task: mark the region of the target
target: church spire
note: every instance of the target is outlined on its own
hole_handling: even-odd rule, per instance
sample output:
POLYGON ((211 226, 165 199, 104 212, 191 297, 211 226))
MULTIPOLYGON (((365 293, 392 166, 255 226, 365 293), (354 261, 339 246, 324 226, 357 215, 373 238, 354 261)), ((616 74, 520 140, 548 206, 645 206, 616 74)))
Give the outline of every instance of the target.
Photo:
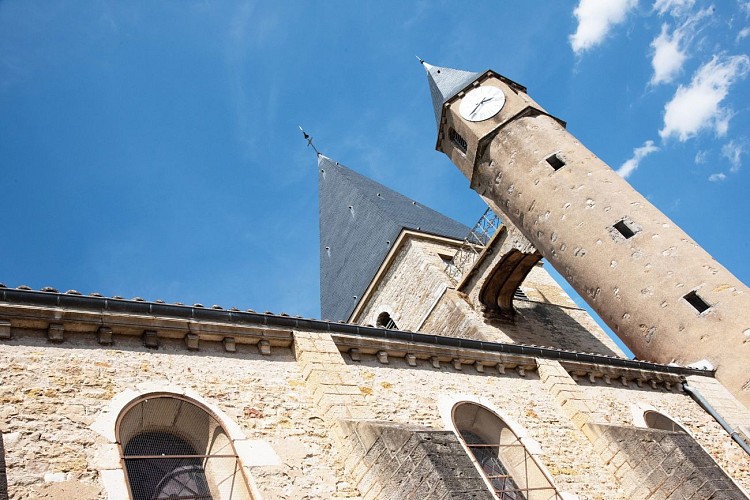
POLYGON ((466 71, 443 67, 433 66, 423 60, 418 58, 426 71, 432 99, 436 121, 439 126, 443 104, 482 75, 482 73, 466 71))
POLYGON ((468 234, 469 228, 332 160, 320 153, 318 157, 319 182, 320 256, 321 318, 332 320, 348 320, 352 312, 389 251, 403 229, 451 238, 460 241, 468 234))

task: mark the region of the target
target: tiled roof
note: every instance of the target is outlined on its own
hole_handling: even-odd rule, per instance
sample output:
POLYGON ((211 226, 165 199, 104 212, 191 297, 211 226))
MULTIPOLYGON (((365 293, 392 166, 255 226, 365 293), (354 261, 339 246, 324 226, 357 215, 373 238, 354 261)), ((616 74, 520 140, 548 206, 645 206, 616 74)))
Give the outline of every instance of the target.
POLYGON ((480 77, 483 73, 479 73, 471 72, 449 68, 433 66, 423 61, 421 61, 426 71, 432 99, 436 121, 439 126, 443 104, 474 81, 480 77))
POLYGON ((469 228, 346 167, 324 156, 319 154, 320 277, 321 295, 321 317, 330 320, 348 320, 351 313, 401 231, 405 228, 461 240, 468 234, 469 228))

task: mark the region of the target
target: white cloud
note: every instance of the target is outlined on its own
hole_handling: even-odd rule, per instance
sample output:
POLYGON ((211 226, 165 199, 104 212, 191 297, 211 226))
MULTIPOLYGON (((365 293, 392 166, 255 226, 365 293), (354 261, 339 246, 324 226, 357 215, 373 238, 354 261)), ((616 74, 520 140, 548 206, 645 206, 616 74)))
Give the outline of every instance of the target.
POLYGON ((720 173, 715 173, 709 176, 708 180, 712 182, 718 182, 722 181, 726 179, 726 175, 724 173, 718 172, 720 173))
POLYGON ((573 51, 578 54, 601 43, 613 26, 622 22, 629 11, 637 5, 637 0, 581 0, 573 13, 579 22, 576 32, 569 37, 573 51))
MULTIPOLYGON (((671 83, 679 73, 688 56, 687 50, 693 39, 699 31, 697 24, 703 18, 711 15, 713 11, 707 8, 683 17, 685 21, 670 34, 667 23, 663 24, 660 35, 650 43, 653 50, 652 65, 654 72, 650 84, 671 83)), ((693 5, 690 3, 686 8, 693 5)))
POLYGON ((634 149, 632 157, 623 163, 621 167, 617 170, 617 174, 624 178, 629 177, 638 167, 642 159, 648 155, 659 150, 652 140, 647 140, 642 146, 634 149))
POLYGON ((749 35, 750 35, 750 27, 746 27, 746 28, 741 29, 736 38, 736 42, 739 42, 745 38, 749 35))
POLYGON ((746 151, 745 145, 731 141, 722 147, 722 156, 728 159, 730 163, 730 172, 734 173, 738 171, 742 164, 742 156, 746 151))
POLYGON ((664 23, 660 35, 651 42, 651 46, 654 50, 652 61, 654 72, 651 81, 652 85, 671 82, 681 70, 683 64, 687 57, 685 53, 680 47, 681 38, 682 38, 680 30, 675 30, 671 36, 668 32, 668 26, 664 23))
POLYGON ((721 107, 721 103, 728 94, 730 86, 738 80, 746 76, 750 67, 750 58, 744 54, 739 56, 716 56, 697 70, 688 86, 680 85, 671 100, 665 105, 664 126, 659 133, 663 140, 676 135, 680 141, 685 141, 704 129, 713 129, 719 137, 727 133, 731 110, 721 107))
POLYGON ((655 0, 653 9, 661 15, 668 13, 674 16, 678 16, 689 10, 693 7, 695 0, 655 0))
POLYGON ((709 155, 708 151, 702 150, 697 153, 695 157, 694 162, 699 165, 706 164, 708 160, 708 155, 709 155))

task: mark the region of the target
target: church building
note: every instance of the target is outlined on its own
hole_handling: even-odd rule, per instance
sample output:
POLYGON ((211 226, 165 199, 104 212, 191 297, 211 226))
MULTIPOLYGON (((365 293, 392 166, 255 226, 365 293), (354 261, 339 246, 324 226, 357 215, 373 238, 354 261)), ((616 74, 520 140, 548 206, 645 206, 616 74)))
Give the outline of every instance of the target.
POLYGON ((437 124, 437 149, 449 156, 489 207, 469 228, 318 153, 321 319, 225 307, 103 296, 97 293, 0 286, 0 499, 148 500, 162 498, 231 500, 290 499, 741 499, 750 489, 750 290, 565 130, 565 122, 548 114, 521 85, 492 71, 474 73, 424 64, 437 124), (547 272, 552 265, 637 356, 631 360, 547 272))

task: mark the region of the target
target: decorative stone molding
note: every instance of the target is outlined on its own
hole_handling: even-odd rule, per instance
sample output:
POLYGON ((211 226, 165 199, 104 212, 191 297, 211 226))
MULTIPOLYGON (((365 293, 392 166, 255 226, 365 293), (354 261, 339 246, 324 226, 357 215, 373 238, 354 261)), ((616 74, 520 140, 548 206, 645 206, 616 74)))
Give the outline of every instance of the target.
POLYGON ((266 356, 271 354, 271 345, 269 341, 267 340, 260 340, 258 343, 258 349, 261 355, 265 355, 266 356))
POLYGON ((12 338, 11 331, 11 322, 7 320, 0 320, 0 340, 7 340, 12 338))
POLYGON ((224 337, 222 341, 225 351, 228 352, 232 353, 236 352, 236 342, 234 338, 232 337, 224 337))
POLYGON ((61 324, 52 323, 48 325, 47 333, 47 337, 50 342, 59 343, 64 342, 64 326, 61 324))
POLYGON ((97 331, 97 343, 101 345, 111 345, 113 342, 113 333, 111 328, 105 326, 101 326, 97 331))
POLYGON ((332 334, 331 336, 341 352, 345 352, 360 358, 364 355, 376 356, 381 363, 386 363, 394 359, 403 359, 408 366, 416 367, 421 363, 430 363, 433 368, 439 369, 442 362, 450 365, 457 370, 462 370, 463 365, 472 365, 480 373, 486 373, 485 367, 497 367, 498 374, 504 374, 506 368, 515 370, 520 374, 536 370, 537 363, 533 356, 522 356, 513 354, 499 353, 466 348, 453 348, 445 346, 415 343, 406 341, 366 338, 352 335, 332 334))
POLYGON ((153 349, 158 349, 159 345, 159 340, 156 331, 151 330, 147 330, 143 332, 143 343, 145 347, 153 349))
POLYGON ((199 336, 195 334, 189 333, 184 337, 186 347, 188 350, 195 351, 199 350, 199 336))

